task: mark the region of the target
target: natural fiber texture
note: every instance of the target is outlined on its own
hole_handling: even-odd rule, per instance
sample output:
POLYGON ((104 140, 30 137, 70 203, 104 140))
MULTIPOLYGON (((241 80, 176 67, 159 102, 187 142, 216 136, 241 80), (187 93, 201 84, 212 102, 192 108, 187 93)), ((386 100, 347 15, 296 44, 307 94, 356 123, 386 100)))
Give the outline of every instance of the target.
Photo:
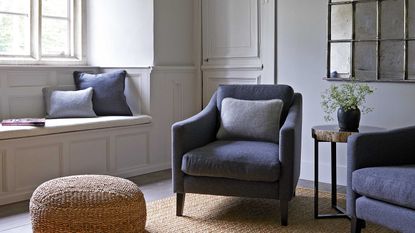
POLYGON ((146 206, 142 192, 139 189, 134 183, 125 179, 108 176, 98 175, 86 175, 82 176, 72 176, 55 179, 44 183, 35 190, 30 201, 30 210, 33 232, 38 233, 52 233, 81 232, 85 233, 94 232, 106 233, 121 232, 143 232, 146 221, 146 206))
MULTIPOLYGON (((186 198, 184 212, 184 217, 175 217, 175 197, 153 202, 148 204, 148 218, 146 230, 151 233, 167 233, 172 232, 176 233, 219 232, 231 232, 242 233, 246 232, 265 233, 273 232, 284 233, 310 233, 314 232, 325 233, 346 233, 350 232, 350 221, 346 219, 323 219, 315 220, 313 216, 313 190, 309 189, 297 189, 297 196, 289 205, 289 222, 287 227, 280 226, 279 206, 279 202, 274 200, 254 199, 190 194, 186 194, 186 198)), ((321 192, 320 195, 320 212, 330 211, 330 193, 321 192)), ((384 228, 369 223, 363 233, 382 233, 391 232, 384 228)), ((339 196, 340 200, 339 204, 344 205, 344 196, 339 196)))

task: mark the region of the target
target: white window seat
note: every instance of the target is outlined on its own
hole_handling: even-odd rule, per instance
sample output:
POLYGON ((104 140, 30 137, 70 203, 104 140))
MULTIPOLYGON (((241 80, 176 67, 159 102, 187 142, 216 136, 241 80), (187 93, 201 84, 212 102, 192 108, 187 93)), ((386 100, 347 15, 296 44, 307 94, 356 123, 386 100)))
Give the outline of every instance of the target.
POLYGON ((56 134, 82 131, 100 129, 119 127, 131 126, 147 124, 150 124, 152 120, 151 116, 145 115, 138 115, 134 116, 107 116, 92 118, 76 118, 54 119, 47 119, 45 127, 19 126, 0 126, 0 140, 5 140, 39 136, 56 134))
MULTIPOLYGON (((182 105, 182 99, 191 99, 193 95, 182 95, 182 91, 191 89, 194 77, 192 72, 174 72, 173 79, 160 78, 161 83, 157 82, 153 84, 158 86, 151 87, 150 74, 153 68, 133 68, 127 69, 128 75, 125 85, 125 96, 130 109, 134 116, 130 117, 111 117, 60 119, 46 119, 46 126, 41 128, 17 126, 0 127, 0 205, 21 201, 29 199, 32 193, 41 183, 58 177, 85 174, 104 174, 122 177, 131 177, 170 168, 170 123, 182 119, 181 114, 191 115, 185 106, 196 106, 196 104, 182 105), (156 88, 158 93, 165 94, 154 94, 152 105, 150 100, 152 88, 156 88), (177 80, 184 80, 183 85, 170 80, 175 80, 177 75, 177 80)), ((45 113, 42 88, 55 86, 67 89, 75 89, 72 75, 74 71, 82 71, 92 73, 110 72, 121 68, 75 67, 47 67, 37 66, 0 67, 0 119, 31 117, 42 117, 45 113)))

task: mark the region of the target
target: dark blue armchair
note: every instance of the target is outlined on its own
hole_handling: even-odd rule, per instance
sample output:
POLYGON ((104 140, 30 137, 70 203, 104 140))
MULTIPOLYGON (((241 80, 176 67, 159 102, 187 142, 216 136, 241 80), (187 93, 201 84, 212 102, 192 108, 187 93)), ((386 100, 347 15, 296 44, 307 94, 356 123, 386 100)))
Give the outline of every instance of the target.
POLYGON ((288 203, 295 195, 295 191, 300 173, 301 148, 302 112, 302 94, 295 93, 291 87, 284 85, 226 85, 219 87, 204 110, 198 114, 186 120, 175 123, 172 127, 172 156, 173 188, 177 196, 177 203, 176 216, 182 216, 183 212, 185 193, 191 193, 275 199, 280 200, 281 218, 281 225, 287 225, 288 213, 288 203), (281 99, 284 104, 281 117, 281 126, 279 134, 279 143, 257 141, 229 140, 217 140, 216 135, 219 125, 222 100, 227 97, 248 100, 258 100, 281 99), (195 158, 191 162, 187 161, 191 157, 195 158))
POLYGON ((350 137, 348 143, 347 212, 352 218, 352 227, 351 231, 356 233, 360 232, 365 220, 366 221, 372 222, 403 233, 411 233, 415 232, 415 127, 409 127, 390 131, 371 133, 358 134, 350 137))

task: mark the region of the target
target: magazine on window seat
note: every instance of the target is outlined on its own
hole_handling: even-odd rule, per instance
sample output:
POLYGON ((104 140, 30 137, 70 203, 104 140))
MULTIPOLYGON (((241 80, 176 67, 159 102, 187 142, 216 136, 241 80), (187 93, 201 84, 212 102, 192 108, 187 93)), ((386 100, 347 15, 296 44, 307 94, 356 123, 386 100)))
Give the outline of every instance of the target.
POLYGON ((6 119, 1 122, 1 125, 4 126, 29 126, 44 127, 45 125, 45 118, 17 118, 15 119, 6 119))

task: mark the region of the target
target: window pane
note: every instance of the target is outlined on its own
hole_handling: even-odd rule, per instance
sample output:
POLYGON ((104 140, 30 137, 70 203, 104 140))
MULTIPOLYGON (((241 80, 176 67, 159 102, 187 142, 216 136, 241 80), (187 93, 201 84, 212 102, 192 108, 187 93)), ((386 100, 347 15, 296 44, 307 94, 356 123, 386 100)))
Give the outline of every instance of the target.
POLYGON ((404 0, 392 0, 390 1, 381 1, 381 39, 404 39, 404 0))
POLYGON ((364 3, 360 3, 356 4, 356 39, 360 40, 363 39, 376 39, 377 33, 377 3, 375 2, 368 2, 364 3))
POLYGON ((30 0, 0 0, 0 11, 4 12, 21 13, 27 14, 29 13, 30 5, 30 0))
POLYGON ((350 5, 346 5, 332 6, 332 14, 331 18, 332 24, 331 32, 332 38, 333 40, 338 39, 351 39, 352 37, 352 15, 353 17, 352 5, 348 4, 350 5))
POLYGON ((404 65, 404 42, 394 42, 387 41, 381 42, 380 51, 380 79, 396 80, 394 79, 402 80, 403 76, 404 68, 403 63, 404 65))
POLYGON ((52 55, 69 56, 69 25, 67 20, 53 19, 42 17, 42 55, 52 55))
POLYGON ((409 37, 415 38, 415 1, 409 1, 408 4, 408 25, 409 23, 408 29, 409 37))
POLYGON ((0 15, 0 54, 7 55, 30 55, 30 33, 29 20, 28 16, 27 16, 1 14, 0 15))
POLYGON ((415 41, 409 41, 408 44, 408 79, 414 80, 415 78, 415 41))
POLYGON ((42 0, 42 12, 43 16, 47 16, 64 17, 68 17, 68 1, 70 0, 42 0))
POLYGON ((332 44, 331 45, 331 63, 330 72, 337 72, 340 78, 341 77, 346 77, 348 78, 350 74, 350 52, 351 50, 350 43, 334 43, 332 44))
POLYGON ((376 70, 377 56, 376 52, 377 44, 374 42, 356 42, 355 46, 354 61, 355 77, 360 80, 376 80, 376 70))

